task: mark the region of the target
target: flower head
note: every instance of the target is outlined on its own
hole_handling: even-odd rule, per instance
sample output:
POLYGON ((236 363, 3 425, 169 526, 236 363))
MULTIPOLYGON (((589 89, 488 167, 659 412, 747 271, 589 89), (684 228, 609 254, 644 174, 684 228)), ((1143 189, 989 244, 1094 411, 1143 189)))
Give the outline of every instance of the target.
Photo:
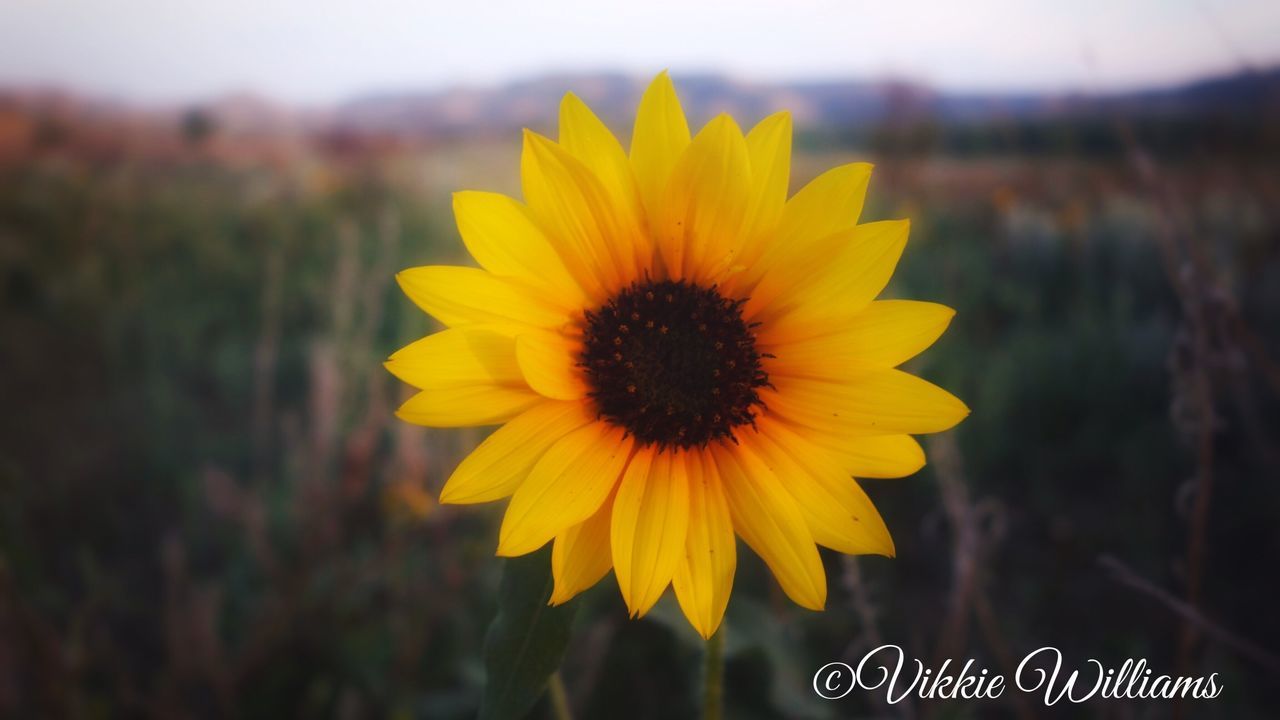
POLYGON ((948 392, 895 368, 933 343, 954 315, 948 307, 924 302, 874 299, 887 284, 907 240, 907 220, 857 224, 872 168, 863 162, 830 169, 788 199, 791 122, 786 112, 767 117, 747 134, 723 114, 692 137, 671 82, 664 72, 641 99, 629 154, 589 108, 570 93, 562 102, 558 143, 526 130, 521 166, 524 201, 482 191, 456 193, 453 207, 462 239, 481 268, 432 266, 409 269, 397 276, 407 296, 448 328, 397 351, 386 365, 396 376, 421 390, 397 412, 406 421, 437 427, 502 425, 459 464, 441 492, 442 503, 478 503, 510 498, 499 535, 498 555, 519 556, 553 542, 554 603, 564 602, 613 571, 632 615, 644 615, 670 585, 689 622, 705 637, 715 632, 726 609, 736 565, 736 534, 763 559, 790 598, 805 608, 823 608, 827 583, 817 544, 845 553, 893 555, 894 545, 881 517, 854 477, 904 477, 924 465, 924 453, 911 435, 949 429, 969 412, 948 392))

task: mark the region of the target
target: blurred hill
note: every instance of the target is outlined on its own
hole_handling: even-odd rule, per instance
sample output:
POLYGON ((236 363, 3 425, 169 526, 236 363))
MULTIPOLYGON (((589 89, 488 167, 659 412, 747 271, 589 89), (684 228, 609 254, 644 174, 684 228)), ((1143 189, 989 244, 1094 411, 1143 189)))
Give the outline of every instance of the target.
MULTIPOLYGON (((792 111, 798 128, 824 134, 824 141, 856 146, 885 145, 883 134, 872 137, 869 130, 889 127, 898 137, 887 144, 962 152, 975 146, 990 152, 993 139, 973 129, 1000 126, 1001 142, 1018 152, 1044 150, 1060 127, 1069 126, 1077 141, 1070 149, 1087 151, 1103 137, 1115 143, 1114 121, 1123 120, 1154 136, 1146 139, 1175 147, 1183 137, 1249 150, 1280 147, 1276 119, 1280 112, 1280 67, 1204 79, 1176 86, 1107 94, 953 93, 906 81, 746 82, 719 75, 676 76, 687 113, 698 122, 727 111, 745 124, 783 107, 792 111)), ((0 89, 0 162, 26 147, 56 145, 76 134, 78 149, 111 153, 123 148, 169 154, 216 135, 232 143, 224 152, 240 155, 289 152, 285 139, 345 149, 493 135, 505 136, 523 126, 551 132, 560 97, 572 89, 616 129, 628 128, 646 78, 619 74, 547 75, 491 87, 459 87, 433 92, 392 92, 363 96, 329 107, 297 108, 248 93, 233 94, 187 107, 147 107, 51 89, 0 89)))
MULTIPOLYGON (((1181 117, 1276 113, 1280 108, 1280 67, 1194 81, 1180 86, 1114 94, 983 94, 942 92, 921 84, 897 81, 860 82, 747 83, 716 75, 676 76, 686 110, 693 117, 707 117, 725 111, 739 118, 759 118, 779 108, 790 108, 799 126, 819 127, 859 126, 910 117, 930 118, 945 123, 983 122, 998 119, 1078 118, 1119 113, 1142 116, 1181 117)), ((395 93, 367 96, 339 105, 331 119, 336 126, 353 130, 373 130, 415 134, 445 134, 548 125, 563 93, 571 88, 607 119, 626 121, 646 79, 622 75, 591 75, 587 76, 548 76, 485 89, 458 88, 436 93, 395 93)))

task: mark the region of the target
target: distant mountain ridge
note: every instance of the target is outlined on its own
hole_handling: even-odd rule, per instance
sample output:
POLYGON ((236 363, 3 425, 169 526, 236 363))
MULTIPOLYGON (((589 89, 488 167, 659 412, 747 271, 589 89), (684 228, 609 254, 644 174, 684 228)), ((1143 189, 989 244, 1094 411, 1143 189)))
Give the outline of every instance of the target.
MULTIPOLYGON (((1273 154, 1280 151, 1280 67, 1209 78, 1170 87, 1109 94, 963 93, 940 91, 918 83, 889 81, 749 82, 712 74, 675 76, 683 104, 695 127, 721 112, 730 112, 744 127, 781 108, 792 112, 797 128, 830 143, 889 151, 1113 153, 1123 148, 1114 121, 1119 119, 1149 147, 1170 153, 1192 148, 1273 154)), ((148 152, 178 156, 211 139, 226 156, 258 157, 317 148, 342 153, 487 136, 515 139, 523 126, 555 136, 557 108, 564 92, 572 91, 587 101, 612 128, 627 133, 647 78, 620 74, 546 75, 489 88, 462 87, 440 91, 373 94, 326 107, 297 107, 250 93, 236 93, 194 105, 153 107, 50 88, 0 89, 0 159, 67 142, 107 158, 126 152, 148 152)))
MULTIPOLYGON (((995 119, 1034 119, 1050 117, 1084 117, 1113 113, 1157 117, 1235 116, 1247 114, 1280 115, 1280 67, 1204 79, 1168 88, 1101 94, 1046 94, 955 93, 939 91, 917 83, 893 81, 744 82, 717 75, 674 76, 687 114, 702 121, 722 111, 749 122, 782 108, 792 111, 798 125, 814 127, 860 126, 890 120, 927 118, 946 123, 980 122, 995 119)), ((580 96, 604 118, 615 123, 628 123, 645 79, 619 74, 545 76, 484 89, 460 88, 424 93, 393 93, 365 96, 337 105, 327 119, 335 129, 432 136, 507 130, 522 127, 551 129, 560 98, 569 90, 580 96)))

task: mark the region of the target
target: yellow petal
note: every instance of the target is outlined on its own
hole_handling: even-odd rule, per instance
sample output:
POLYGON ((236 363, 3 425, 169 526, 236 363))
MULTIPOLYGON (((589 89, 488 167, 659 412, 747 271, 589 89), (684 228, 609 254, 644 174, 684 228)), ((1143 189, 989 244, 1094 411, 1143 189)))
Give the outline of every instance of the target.
POLYGON ((453 194, 454 215, 461 237, 469 252, 484 269, 497 276, 518 278, 528 284, 561 297, 565 307, 582 306, 585 296, 548 239, 537 226, 528 209, 516 200, 497 193, 466 191, 453 194))
POLYGON ((449 266, 427 266, 406 269, 395 276, 408 297, 423 310, 449 327, 470 324, 483 324, 501 332, 513 335, 529 327, 557 328, 569 322, 568 311, 547 301, 543 294, 535 292, 509 279, 501 278, 479 269, 449 266))
POLYGON ((558 332, 546 331, 534 331, 517 337, 515 343, 515 355, 524 379, 532 389, 547 397, 562 400, 574 400, 582 398, 586 394, 587 388, 580 370, 576 365, 581 349, 581 342, 558 332))
POLYGON ((830 236, 851 231, 856 225, 861 212, 872 168, 869 163, 854 163, 830 169, 810 182, 785 204, 775 229, 769 236, 758 260, 754 258, 737 281, 750 288, 767 272, 785 271, 792 265, 827 259, 831 254, 817 254, 814 246, 830 236))
POLYGON ((853 350, 863 364, 870 366, 895 367, 915 356, 933 344, 947 328, 955 314, 955 309, 936 303, 907 300, 886 300, 873 302, 849 320, 846 331, 857 348, 853 350))
POLYGON ((662 595, 684 554, 689 510, 688 481, 685 460, 673 451, 655 452, 639 452, 624 475, 619 486, 612 517, 611 540, 615 573, 623 596, 633 617, 643 616, 662 595))
POLYGON ((793 243, 804 246, 843 230, 851 229, 857 224, 863 205, 872 170, 870 163, 853 163, 831 169, 814 179, 798 192, 784 207, 777 230, 775 252, 790 253, 797 250, 793 243))
POLYGON ((820 378, 842 378, 852 369, 877 367, 886 368, 899 365, 933 344, 946 329, 955 313, 951 308, 934 303, 900 300, 876 301, 822 334, 798 339, 793 337, 818 328, 818 322, 810 323, 808 327, 789 327, 785 316, 762 330, 759 339, 760 351, 778 356, 767 368, 770 374, 820 378))
POLYGON ((656 216, 655 229, 658 247, 667 272, 672 279, 688 278, 696 282, 706 280, 714 270, 729 267, 741 245, 741 231, 750 200, 750 166, 746 143, 739 128, 728 115, 720 115, 699 132, 681 156, 671 173, 663 203, 656 216))
POLYGON ((399 379, 419 389, 434 389, 467 386, 505 386, 519 389, 527 387, 516 360, 516 344, 511 338, 487 329, 472 327, 448 329, 428 336, 412 343, 393 354, 385 364, 388 370, 399 379))
POLYGON ((663 199, 670 174, 678 159, 690 142, 691 134, 669 75, 664 71, 655 78, 644 93, 639 105, 630 148, 630 159, 647 214, 651 218, 655 217, 663 199))
POLYGON ((746 139, 752 171, 752 214, 748 229, 755 231, 771 229, 779 222, 786 201, 790 177, 790 168, 792 133, 792 120, 789 112, 779 112, 764 119, 748 133, 746 139))
POLYGON ((407 422, 432 427, 465 427, 500 424, 527 410, 545 399, 530 390, 499 386, 471 385, 422 390, 402 404, 396 413, 397 417, 407 422))
POLYGON ((510 496, 526 478, 535 464, 551 446, 571 432, 594 422, 594 413, 581 402, 543 401, 514 418, 495 431, 466 457, 452 473, 441 492, 440 503, 464 504, 489 502, 510 496))
POLYGON ((889 532, 874 505, 833 455, 789 429, 785 424, 763 417, 759 424, 759 432, 741 433, 742 448, 739 456, 750 472, 754 462, 763 462, 777 477, 796 502, 817 544, 848 554, 876 554, 894 556, 894 547, 889 532))
MULTIPOLYGON (((751 198, 748 204, 748 213, 742 229, 744 244, 740 257, 734 264, 746 266, 756 262, 764 248, 764 243, 771 235, 779 223, 786 200, 789 185, 792 135, 792 120, 789 112, 779 112, 764 119, 747 134, 746 140, 751 170, 751 198)), ((739 279, 736 274, 728 277, 729 288, 739 279)))
POLYGON ((762 321, 774 321, 789 314, 795 315, 778 324, 781 331, 795 334, 812 333, 816 327, 830 327, 832 318, 844 319, 865 308, 884 288, 892 276, 907 241, 909 220, 871 222, 825 238, 811 246, 811 255, 789 264, 782 264, 768 273, 755 289, 743 309, 744 318, 762 321))
POLYGON ((610 528, 614 498, 612 494, 591 517, 557 535, 553 543, 552 564, 554 587, 550 600, 551 605, 563 604, 581 592, 595 585, 612 568, 612 558, 610 548, 610 528))
POLYGON ((705 638, 711 637, 720 625, 731 593, 736 564, 736 545, 732 520, 718 473, 709 453, 702 451, 685 453, 689 479, 689 518, 684 557, 677 566, 672 583, 678 603, 694 628, 705 638))
POLYGON ((521 165, 522 183, 525 199, 535 217, 572 273, 595 300, 600 301, 639 275, 636 264, 636 247, 638 228, 619 214, 603 184, 584 164, 557 144, 541 136, 526 130, 521 165))
POLYGON ((633 440, 624 437, 622 430, 601 422, 593 422, 566 435, 552 445, 538 461, 513 496, 504 516, 499 536, 498 554, 502 556, 519 556, 538 549, 560 532, 587 519, 599 509, 620 477, 630 455, 633 440))
POLYGON ((780 377, 773 378, 777 390, 767 389, 760 394, 770 411, 798 424, 852 435, 921 434, 948 430, 969 414, 965 404, 948 392, 920 378, 895 369, 857 371, 841 382, 780 377))
POLYGON ((818 551, 804 518, 794 501, 775 475, 769 472, 748 472, 738 455, 738 448, 719 445, 712 449, 736 530, 743 539, 767 564, 786 594, 796 603, 809 609, 821 610, 826 603, 826 577, 818 551))
MULTIPOLYGON (((607 191, 622 223, 638 226, 644 216, 638 189, 629 160, 620 143, 589 107, 572 93, 567 93, 560 105, 559 144, 590 169, 607 191)), ((637 234, 637 260, 641 262, 641 267, 650 267, 652 249, 645 234, 637 234)))
POLYGON ((898 478, 913 474, 926 464, 925 452, 913 437, 905 434, 858 437, 853 437, 818 432, 811 436, 814 442, 831 451, 836 455, 847 473, 855 477, 866 478, 898 478))

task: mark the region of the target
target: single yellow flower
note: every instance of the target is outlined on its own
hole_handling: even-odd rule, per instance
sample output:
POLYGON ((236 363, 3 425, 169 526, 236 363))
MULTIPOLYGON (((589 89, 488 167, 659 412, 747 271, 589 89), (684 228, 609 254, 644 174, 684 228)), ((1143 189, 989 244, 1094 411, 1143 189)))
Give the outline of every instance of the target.
POLYGON ((563 603, 613 570, 632 616, 646 614, 670 584, 688 620, 706 638, 715 632, 726 609, 736 565, 735 532, 766 562, 786 593, 803 608, 822 609, 826 598, 826 577, 816 544, 846 553, 894 555, 894 544, 878 512, 853 477, 898 477, 914 473, 926 460, 912 434, 945 431, 969 413, 965 405, 945 390, 894 368, 936 341, 954 315, 950 308, 926 302, 874 299, 887 284, 907 240, 907 220, 857 224, 872 167, 864 162, 835 167, 787 199, 792 121, 786 112, 768 117, 745 135, 728 115, 718 116, 692 138, 671 81, 664 72, 649 86, 640 103, 629 155, 596 116, 571 93, 561 103, 559 143, 526 130, 522 158, 523 203, 499 194, 461 191, 453 199, 461 239, 482 269, 440 266, 412 268, 397 276, 409 298, 448 328, 395 352, 386 365, 397 377, 421 390, 397 412, 406 421, 436 427, 502 425, 459 464, 440 494, 443 503, 482 503, 511 496, 500 531, 498 555, 518 557, 553 542, 554 603, 563 603))

